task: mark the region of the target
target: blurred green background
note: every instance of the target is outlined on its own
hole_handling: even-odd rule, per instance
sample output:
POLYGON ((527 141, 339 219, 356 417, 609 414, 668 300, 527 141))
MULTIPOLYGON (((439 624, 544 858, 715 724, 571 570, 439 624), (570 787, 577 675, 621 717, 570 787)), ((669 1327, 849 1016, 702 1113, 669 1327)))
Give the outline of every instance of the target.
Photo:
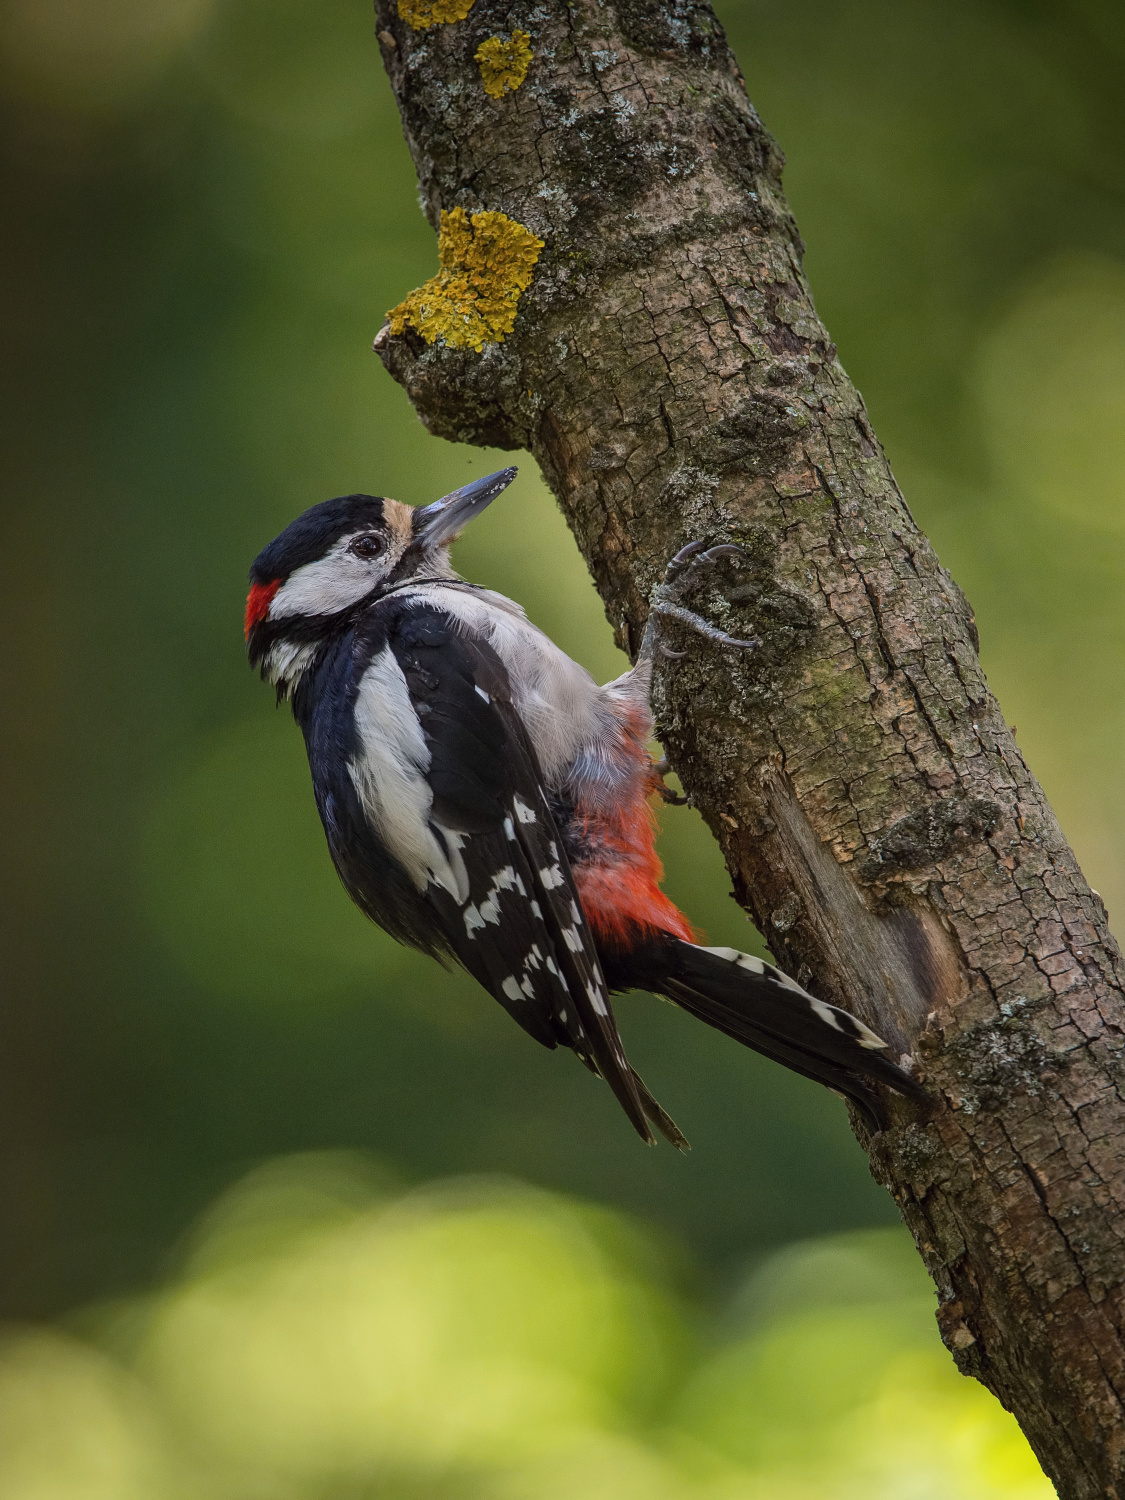
MULTIPOLYGON (((839 1102, 642 995, 619 1005, 630 1054, 695 1145, 690 1157, 640 1147, 605 1089, 569 1058, 540 1051, 474 986, 394 947, 349 908, 324 854, 297 731, 245 669, 239 623, 248 563, 261 545, 310 502, 358 489, 424 503, 499 461, 428 437, 369 349, 385 310, 434 271, 436 258, 363 0, 5 0, 0 9, 6 315, 3 562, 3 966, 0 1071, 0 1500, 151 1496, 416 1497, 1036 1496, 1050 1493, 1010 1421, 980 1388, 958 1377, 932 1329, 933 1299, 889 1198, 871 1182, 839 1102)), ((761 113, 782 144, 817 300, 922 524, 976 606, 986 669, 1111 918, 1125 900, 1121 553, 1125 509, 1125 14, 1117 0, 732 0, 719 7, 761 113)), ((604 679, 623 667, 572 541, 528 459, 518 482, 459 545, 463 570, 518 597, 559 642, 604 679)), ((715 941, 761 948, 694 813, 664 814, 668 887, 715 941)))

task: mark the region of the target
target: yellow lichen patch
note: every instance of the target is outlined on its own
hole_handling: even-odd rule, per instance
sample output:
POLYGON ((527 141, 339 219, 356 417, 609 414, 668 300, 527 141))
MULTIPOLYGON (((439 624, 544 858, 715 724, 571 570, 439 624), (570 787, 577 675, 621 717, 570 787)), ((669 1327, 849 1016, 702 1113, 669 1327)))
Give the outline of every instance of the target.
POLYGON ((514 325, 520 295, 527 288, 544 243, 524 226, 498 212, 486 211, 469 215, 461 207, 442 213, 439 234, 440 272, 388 313, 390 333, 399 336, 409 323, 429 344, 440 340, 448 345, 480 351, 485 343, 501 342, 514 325))
POLYGON ((438 24, 449 24, 465 19, 472 7, 474 0, 398 0, 398 12, 401 18, 415 30, 422 30, 438 24))
POLYGON ((501 98, 506 91, 517 89, 525 79, 533 54, 530 45, 530 34, 516 28, 509 36, 492 36, 483 41, 474 56, 479 65, 485 92, 493 98, 501 98))

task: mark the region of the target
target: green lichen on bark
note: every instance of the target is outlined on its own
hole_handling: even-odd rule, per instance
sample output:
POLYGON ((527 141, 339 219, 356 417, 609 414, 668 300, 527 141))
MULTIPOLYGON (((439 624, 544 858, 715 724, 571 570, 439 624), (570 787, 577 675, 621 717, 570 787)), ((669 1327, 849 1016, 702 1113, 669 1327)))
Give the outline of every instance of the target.
POLYGON ((436 25, 453 24, 466 18, 473 6, 475 0, 397 0, 398 15, 414 30, 424 30, 436 25))
POLYGON ((479 67, 484 90, 491 98, 500 99, 508 92, 513 92, 523 83, 533 57, 529 34, 517 28, 508 36, 490 36, 481 43, 473 57, 479 67))
POLYGON ((390 335, 401 335, 409 325, 430 345, 439 341, 452 348, 468 348, 478 352, 488 343, 500 343, 513 329, 521 294, 527 289, 544 242, 504 214, 489 211, 468 215, 460 207, 442 213, 438 247, 441 271, 387 314, 390 335))

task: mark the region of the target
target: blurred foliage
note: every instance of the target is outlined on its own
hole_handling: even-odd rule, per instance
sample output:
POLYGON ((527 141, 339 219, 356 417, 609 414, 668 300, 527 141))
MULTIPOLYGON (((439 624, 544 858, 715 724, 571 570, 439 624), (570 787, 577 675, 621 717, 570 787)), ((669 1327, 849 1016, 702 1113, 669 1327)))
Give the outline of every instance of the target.
MULTIPOLYGON (((397 949, 355 915, 333 879, 314 815, 298 734, 245 669, 239 627, 246 566, 263 543, 313 500, 358 489, 426 502, 500 460, 428 438, 368 347, 385 314, 438 264, 363 0, 5 0, 0 10, 6 300, 4 576, 4 994, 0 1023, 0 1295, 6 1315, 25 1321, 124 1296, 85 1341, 56 1332, 14 1331, 0 1367, 0 1496, 335 1495, 632 1496, 1034 1494, 1043 1488, 994 1402, 952 1373, 895 1232, 893 1204, 869 1179, 839 1102, 643 996, 620 1002, 629 1051, 697 1149, 644 1152, 603 1088, 570 1059, 538 1050, 471 983, 397 949), (372 1149, 386 1168, 260 1177, 212 1210, 175 1275, 166 1258, 204 1208, 254 1160, 345 1149, 372 1149), (538 1189, 413 1188, 460 1174, 509 1174, 538 1189), (714 1321, 751 1262, 760 1269, 731 1303, 742 1323, 714 1321), (660 1279, 685 1244, 687 1292, 660 1279), (621 1228, 624 1209, 672 1238, 621 1228)), ((1125 12, 1112 0, 727 0, 720 7, 759 109, 789 154, 787 178, 820 307, 868 404, 916 515, 975 602, 987 671, 1111 915, 1125 898, 1122 738, 1125 349, 1125 12)), ((464 571, 519 598, 556 639, 604 680, 624 666, 558 511, 527 460, 519 481, 459 544, 464 571)), ((669 890, 717 942, 757 946, 697 816, 664 814, 669 890)))
POLYGON ((0 1350, 0 1500, 152 1500, 202 1494, 233 1500, 630 1500, 857 1499, 1046 1500, 1052 1494, 1012 1419, 978 1386, 960 1378, 934 1336, 932 1289, 905 1230, 860 1231, 797 1245, 764 1260, 719 1315, 705 1316, 668 1269, 667 1247, 622 1215, 508 1181, 462 1177, 402 1193, 372 1160, 350 1153, 308 1153, 266 1163, 219 1197, 184 1244, 175 1273, 146 1299, 92 1307, 71 1319, 68 1334, 11 1329, 0 1350))

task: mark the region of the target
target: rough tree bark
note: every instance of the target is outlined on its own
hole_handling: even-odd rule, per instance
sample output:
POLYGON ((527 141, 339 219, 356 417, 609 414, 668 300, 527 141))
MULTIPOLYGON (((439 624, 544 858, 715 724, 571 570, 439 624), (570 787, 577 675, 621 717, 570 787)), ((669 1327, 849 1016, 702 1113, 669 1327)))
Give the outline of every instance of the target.
POLYGON ((962 1370, 980 1379, 1014 1412, 1062 1497, 1125 1496, 1125 1291, 1122 1284, 1125 1120, 1119 1096, 1125 1026, 1119 957, 1100 898, 1089 889, 983 678, 971 609, 912 519, 863 407, 816 312, 801 267, 802 244, 781 190, 781 155, 755 114, 718 22, 701 0, 377 0, 377 30, 432 224, 446 218, 447 286, 429 287, 443 325, 422 302, 382 330, 375 346, 431 431, 459 441, 530 449, 559 498, 625 646, 639 644, 650 592, 667 558, 687 540, 736 541, 747 550, 697 602, 718 625, 762 640, 756 653, 726 653, 696 639, 661 671, 654 695, 660 733, 673 765, 722 846, 736 890, 785 967, 824 998, 851 1009, 910 1054, 938 1104, 928 1121, 899 1103, 893 1129, 866 1142, 874 1173, 894 1194, 939 1290, 941 1333, 962 1370), (463 243, 487 224, 543 241, 529 278, 505 271, 503 233, 466 261, 463 243), (532 52, 525 79, 516 58, 506 87, 484 68, 488 37, 494 58, 532 52), (457 335, 456 316, 491 296, 476 334, 457 335))

